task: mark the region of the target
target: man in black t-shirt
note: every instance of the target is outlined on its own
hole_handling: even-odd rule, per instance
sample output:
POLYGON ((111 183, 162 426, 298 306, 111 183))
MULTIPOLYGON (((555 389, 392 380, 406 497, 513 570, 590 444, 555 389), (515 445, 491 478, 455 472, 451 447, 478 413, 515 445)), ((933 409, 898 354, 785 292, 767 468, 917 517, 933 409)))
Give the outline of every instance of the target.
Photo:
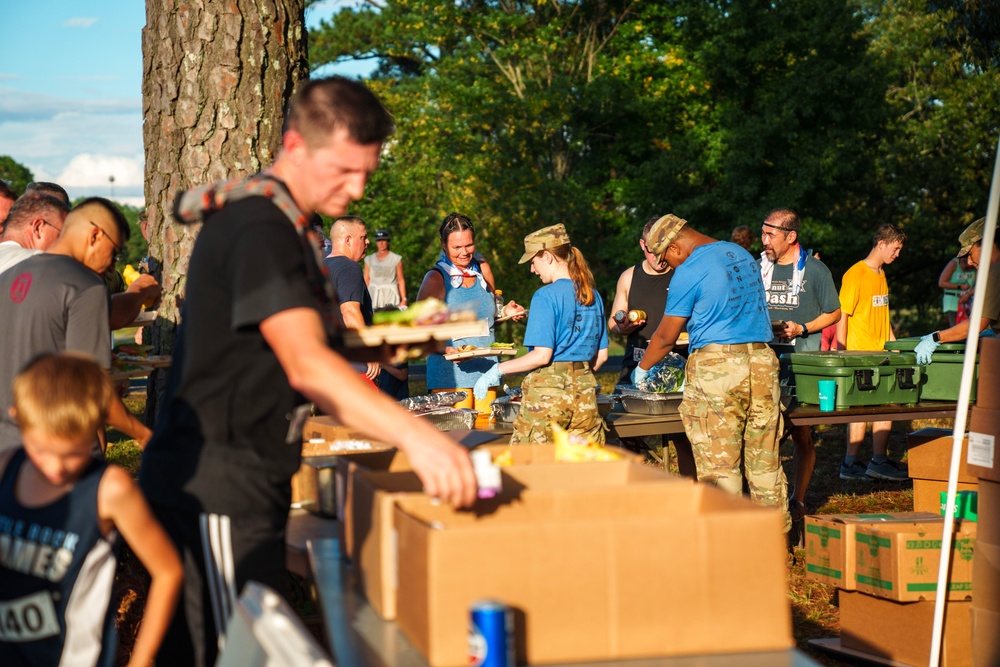
POLYGON ((241 587, 251 578, 286 593, 285 530, 291 495, 290 478, 299 466, 302 424, 312 403, 347 426, 405 451, 428 494, 459 506, 472 505, 477 485, 466 450, 425 421, 418 420, 385 396, 369 390, 347 361, 328 346, 337 334, 336 305, 319 250, 308 237, 313 213, 338 217, 361 195, 393 122, 377 98, 360 83, 335 76, 304 83, 291 102, 278 157, 271 168, 250 178, 203 186, 179 195, 174 212, 180 223, 204 223, 189 261, 185 306, 164 406, 143 460, 139 481, 159 519, 178 547, 185 564, 184 594, 156 660, 159 665, 211 666, 224 642, 223 633, 241 587))
MULTIPOLYGON (((356 329, 371 325, 373 316, 373 304, 364 279, 364 273, 359 262, 364 258, 368 244, 367 230, 364 220, 355 216, 342 216, 335 221, 331 228, 330 238, 332 246, 331 252, 325 261, 336 294, 344 327, 356 329)), ((380 372, 380 365, 376 362, 353 362, 351 366, 374 383, 380 372)))

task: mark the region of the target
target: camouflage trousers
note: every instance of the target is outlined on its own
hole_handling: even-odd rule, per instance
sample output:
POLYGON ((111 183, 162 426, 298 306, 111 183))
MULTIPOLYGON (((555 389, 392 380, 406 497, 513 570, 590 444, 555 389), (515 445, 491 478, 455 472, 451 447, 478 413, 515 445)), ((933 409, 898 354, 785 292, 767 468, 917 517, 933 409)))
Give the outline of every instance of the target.
POLYGON ((743 489, 743 467, 751 498, 758 503, 779 508, 784 512, 786 530, 791 526, 787 509, 787 481, 780 462, 779 448, 781 432, 780 391, 778 376, 779 364, 771 348, 744 351, 694 351, 688 359, 683 400, 679 410, 686 433, 692 444, 699 481, 713 484, 733 494, 741 494, 743 489))
POLYGON ((605 424, 599 413, 596 401, 598 383, 587 362, 554 362, 549 365, 531 372, 522 383, 522 404, 520 412, 513 424, 512 444, 552 442, 551 423, 557 424, 573 434, 596 443, 605 444, 605 424))

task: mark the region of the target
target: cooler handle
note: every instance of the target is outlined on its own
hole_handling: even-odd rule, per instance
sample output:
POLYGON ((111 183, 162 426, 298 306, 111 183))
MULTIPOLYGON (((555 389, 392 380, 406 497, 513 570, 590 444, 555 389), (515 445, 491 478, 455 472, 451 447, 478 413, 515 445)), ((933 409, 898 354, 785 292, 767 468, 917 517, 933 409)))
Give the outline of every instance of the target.
POLYGON ((915 382, 913 376, 916 369, 912 367, 908 367, 904 368, 896 368, 896 379, 897 387, 901 389, 914 389, 918 387, 918 382, 915 382))
POLYGON ((856 388, 860 391, 874 391, 878 385, 879 379, 879 373, 877 368, 865 368, 854 370, 855 384, 856 388))

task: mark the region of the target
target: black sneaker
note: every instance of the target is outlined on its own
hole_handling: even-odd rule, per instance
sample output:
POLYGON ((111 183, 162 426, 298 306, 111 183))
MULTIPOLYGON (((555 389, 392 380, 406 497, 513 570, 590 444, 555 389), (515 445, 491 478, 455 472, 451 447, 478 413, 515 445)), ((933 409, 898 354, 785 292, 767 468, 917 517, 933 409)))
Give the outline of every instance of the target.
POLYGON ((856 461, 852 464, 842 463, 840 467, 840 478, 843 480, 860 480, 867 481, 871 479, 867 472, 868 468, 862 463, 856 461))
POLYGON ((903 481, 909 479, 908 474, 908 469, 896 462, 887 459, 886 461, 878 463, 873 461, 869 463, 866 469, 866 475, 872 478, 890 481, 903 481))

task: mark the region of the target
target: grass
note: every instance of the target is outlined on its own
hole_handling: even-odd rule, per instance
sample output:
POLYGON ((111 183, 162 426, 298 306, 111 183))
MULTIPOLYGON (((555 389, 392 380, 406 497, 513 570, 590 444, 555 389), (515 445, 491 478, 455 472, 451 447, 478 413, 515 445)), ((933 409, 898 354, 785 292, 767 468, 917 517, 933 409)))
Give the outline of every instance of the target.
MULTIPOLYGON (((912 511, 912 483, 840 481, 838 469, 846 446, 846 426, 820 426, 813 429, 818 461, 805 499, 809 512, 822 514, 912 511)), ((810 648, 807 643, 810 639, 838 637, 840 629, 836 588, 806 578, 803 550, 798 549, 796 562, 788 568, 788 590, 795 642, 799 648, 823 665, 842 664, 810 648)), ((141 565, 128 549, 123 548, 115 583, 115 595, 121 597, 117 620, 120 642, 117 664, 125 664, 141 616, 148 579, 141 565)), ((108 459, 137 474, 141 453, 135 442, 114 431, 109 431, 108 459)), ((889 453, 896 460, 905 460, 907 435, 910 431, 929 426, 952 427, 952 420, 916 420, 911 422, 895 422, 890 436, 889 453)), ((319 635, 316 609, 304 581, 293 576, 291 603, 305 618, 312 629, 319 635)), ((617 370, 597 373, 603 391, 610 394, 617 379, 617 370)), ((789 439, 782 447, 782 461, 787 477, 792 475, 792 447, 789 439)), ((141 419, 145 400, 138 398, 128 398, 125 405, 141 419)), ((424 382, 412 381, 410 386, 412 396, 424 393, 424 382)), ((862 457, 871 456, 870 433, 861 449, 862 457)), ((519 384, 522 376, 511 376, 504 379, 513 386, 519 384)))

